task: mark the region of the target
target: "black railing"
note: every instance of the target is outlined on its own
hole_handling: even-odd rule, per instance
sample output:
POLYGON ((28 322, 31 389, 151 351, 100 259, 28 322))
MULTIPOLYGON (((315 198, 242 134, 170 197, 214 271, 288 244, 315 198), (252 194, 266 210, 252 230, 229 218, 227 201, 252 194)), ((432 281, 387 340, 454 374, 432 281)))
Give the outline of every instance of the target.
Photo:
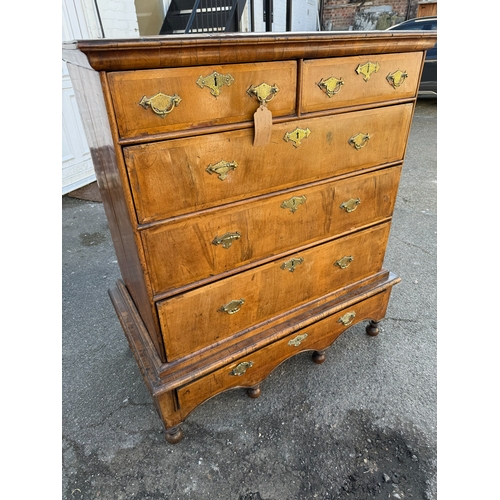
POLYGON ((220 32, 234 32, 239 31, 239 22, 246 0, 172 0, 166 16, 160 31, 160 35, 176 33, 197 33, 220 32))

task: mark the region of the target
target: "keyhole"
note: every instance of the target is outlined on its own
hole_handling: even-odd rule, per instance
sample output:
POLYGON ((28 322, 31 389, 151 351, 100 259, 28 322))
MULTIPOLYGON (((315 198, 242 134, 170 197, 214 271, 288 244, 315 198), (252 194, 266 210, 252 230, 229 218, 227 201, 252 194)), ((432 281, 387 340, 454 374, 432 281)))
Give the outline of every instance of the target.
POLYGON ((296 134, 296 138, 299 139, 299 131, 297 131, 296 134))
POLYGON ((217 76, 214 75, 214 84, 217 88, 218 85, 217 80, 217 76))

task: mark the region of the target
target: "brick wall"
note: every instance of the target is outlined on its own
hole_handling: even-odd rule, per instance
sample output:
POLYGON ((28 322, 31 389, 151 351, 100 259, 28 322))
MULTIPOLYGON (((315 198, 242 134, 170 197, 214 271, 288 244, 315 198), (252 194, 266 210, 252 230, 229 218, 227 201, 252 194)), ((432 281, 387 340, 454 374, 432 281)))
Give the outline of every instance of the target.
POLYGON ((365 1, 361 0, 357 1, 341 0, 324 0, 322 23, 323 29, 328 30, 348 30, 353 28, 356 14, 367 8, 381 6, 391 6, 395 15, 406 19, 416 17, 417 7, 419 0, 377 0, 365 1), (409 7, 411 13, 407 16, 409 7))

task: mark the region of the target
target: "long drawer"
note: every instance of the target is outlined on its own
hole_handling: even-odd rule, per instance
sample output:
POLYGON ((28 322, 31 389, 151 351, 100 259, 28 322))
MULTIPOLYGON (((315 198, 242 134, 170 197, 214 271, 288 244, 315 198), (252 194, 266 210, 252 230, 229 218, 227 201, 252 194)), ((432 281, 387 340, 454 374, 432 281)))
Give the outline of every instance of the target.
POLYGON ((382 267, 390 224, 384 223, 326 244, 303 251, 287 257, 163 301, 157 305, 168 361, 172 361, 232 336, 239 332, 352 283, 377 273, 382 267))
POLYGON ((146 223, 243 199, 250 193, 254 196, 374 166, 383 163, 403 160, 414 105, 405 104, 376 109, 294 121, 274 125, 270 142, 267 146, 252 147, 253 129, 249 129, 167 141, 123 148, 139 224, 146 223), (298 144, 285 138, 297 128, 310 131, 298 144), (360 133, 370 137, 356 145, 353 139, 360 133))
POLYGON ((358 56, 308 60, 304 61, 301 82, 301 112, 310 112, 337 108, 354 105, 361 105, 395 99, 410 98, 415 96, 418 88, 423 51, 410 53, 358 56))
POLYGON ((377 318, 384 315, 390 295, 390 289, 385 291, 356 304, 267 346, 178 389, 177 392, 179 404, 185 416, 199 404, 213 396, 225 390, 238 387, 251 387, 260 383, 279 365, 288 358, 306 350, 324 350, 349 327, 361 320, 377 318))
POLYGON ((296 190, 284 192, 263 198, 253 199, 241 204, 171 220, 159 226, 149 228, 141 232, 151 285, 156 294, 214 276, 250 263, 343 234, 387 218, 392 215, 401 169, 401 165, 386 169, 296 190))
POLYGON ((165 132, 252 120, 259 103, 252 90, 270 101, 266 104, 274 116, 294 114, 296 105, 296 61, 283 61, 254 64, 240 64, 216 66, 208 66, 109 73, 108 77, 120 136, 125 138, 165 132))

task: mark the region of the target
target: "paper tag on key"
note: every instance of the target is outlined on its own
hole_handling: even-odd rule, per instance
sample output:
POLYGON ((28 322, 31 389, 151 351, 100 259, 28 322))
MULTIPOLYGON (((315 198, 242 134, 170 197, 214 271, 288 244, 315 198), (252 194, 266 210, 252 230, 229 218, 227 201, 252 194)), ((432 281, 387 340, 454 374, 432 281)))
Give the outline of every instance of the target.
POLYGON ((261 146, 265 145, 269 143, 272 129, 272 114, 270 110, 265 106, 261 104, 257 110, 254 115, 254 139, 253 146, 261 146))

